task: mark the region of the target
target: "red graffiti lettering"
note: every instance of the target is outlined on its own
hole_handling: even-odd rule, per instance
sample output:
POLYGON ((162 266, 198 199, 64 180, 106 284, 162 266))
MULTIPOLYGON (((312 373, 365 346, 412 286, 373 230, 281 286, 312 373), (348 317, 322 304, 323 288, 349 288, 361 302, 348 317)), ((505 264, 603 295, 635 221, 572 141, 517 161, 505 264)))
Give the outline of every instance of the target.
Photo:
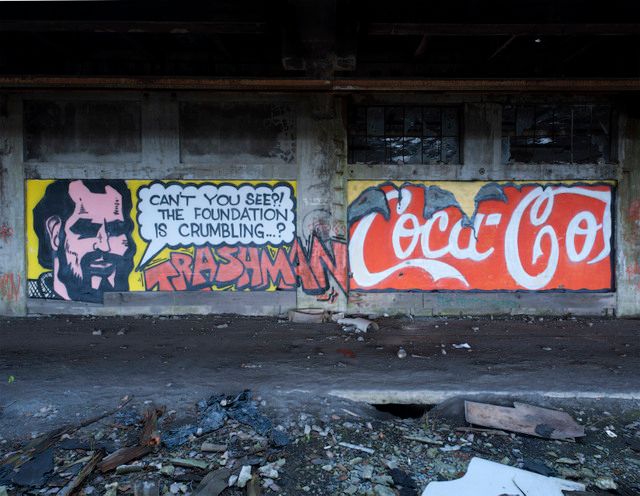
POLYGON ((240 247, 238 259, 241 260, 244 266, 244 271, 237 284, 239 288, 251 287, 254 288, 259 288, 263 287, 262 271, 260 264, 260 257, 258 248, 250 248, 240 247))
POLYGON ((215 288, 264 290, 274 286, 280 290, 292 290, 299 286, 309 294, 325 295, 325 301, 333 303, 337 297, 337 293, 331 285, 331 277, 345 293, 347 289, 346 244, 338 239, 326 245, 314 236, 307 252, 298 240, 294 241, 293 245, 274 248, 250 247, 213 247, 205 246, 195 247, 193 255, 182 252, 173 252, 167 261, 143 269, 146 290, 167 291, 208 290, 215 288))
POLYGON ((329 284, 326 277, 328 272, 333 275, 341 290, 346 293, 347 289, 347 277, 346 270, 341 270, 341 268, 345 268, 347 263, 347 252, 345 244, 338 243, 334 243, 333 251, 333 255, 328 252, 323 244, 318 238, 314 237, 311 247, 309 257, 309 263, 312 273, 317 277, 318 285, 322 288, 328 288, 329 284))
POLYGON ((0 274, 0 297, 5 300, 10 301, 17 301, 20 295, 21 279, 19 275, 11 273, 7 273, 3 274, 0 274))
POLYGON ((173 276, 170 276, 171 282, 176 291, 183 291, 191 286, 192 266, 193 261, 192 257, 188 254, 177 252, 172 252, 170 258, 170 262, 176 270, 177 274, 173 276))
POLYGON ((318 294, 324 290, 320 287, 315 276, 314 275, 308 262, 307 256, 300 242, 296 240, 292 249, 292 262, 295 266, 296 274, 300 282, 302 288, 307 292, 313 294, 318 294))
POLYGON ((268 281, 276 285, 280 289, 294 289, 296 280, 295 275, 285 251, 278 249, 276 253, 275 259, 272 259, 268 250, 262 250, 261 259, 262 280, 266 282, 268 281))
POLYGON ((174 289, 170 281, 170 277, 174 277, 178 275, 177 271, 170 262, 164 262, 159 264, 158 264, 144 270, 145 287, 149 290, 170 291, 174 289))
POLYGON ((217 267, 213 253, 209 247, 199 247, 195 249, 193 277, 192 284, 195 287, 206 285, 215 278, 217 267))
POLYGON ((240 260, 235 256, 239 249, 232 247, 223 247, 216 250, 216 253, 221 257, 222 261, 219 266, 216 276, 216 281, 223 284, 229 284, 234 282, 241 276, 244 271, 244 266, 240 260))
POLYGON ((0 240, 4 241, 5 242, 12 237, 14 233, 13 228, 12 228, 5 223, 3 223, 0 227, 0 240))

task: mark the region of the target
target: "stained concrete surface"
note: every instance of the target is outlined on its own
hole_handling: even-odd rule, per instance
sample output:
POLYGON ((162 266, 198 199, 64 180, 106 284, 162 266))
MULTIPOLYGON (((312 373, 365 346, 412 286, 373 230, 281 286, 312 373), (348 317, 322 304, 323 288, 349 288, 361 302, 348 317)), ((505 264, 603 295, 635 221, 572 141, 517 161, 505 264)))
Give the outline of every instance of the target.
POLYGON ((0 436, 9 439, 43 431, 116 406, 121 397, 133 394, 137 402, 152 400, 180 409, 216 392, 231 392, 248 388, 277 405, 292 408, 302 397, 308 403, 335 395, 372 403, 434 403, 458 395, 502 395, 537 401, 580 398, 584 401, 640 401, 640 320, 589 320, 521 318, 497 319, 379 319, 380 330, 358 335, 345 331, 337 324, 294 324, 273 318, 209 316, 205 317, 143 318, 107 318, 53 317, 5 319, 0 322, 0 436), (409 355, 404 360, 397 357, 398 346, 403 346, 409 355), (466 342, 472 349, 453 349, 452 345, 466 342))

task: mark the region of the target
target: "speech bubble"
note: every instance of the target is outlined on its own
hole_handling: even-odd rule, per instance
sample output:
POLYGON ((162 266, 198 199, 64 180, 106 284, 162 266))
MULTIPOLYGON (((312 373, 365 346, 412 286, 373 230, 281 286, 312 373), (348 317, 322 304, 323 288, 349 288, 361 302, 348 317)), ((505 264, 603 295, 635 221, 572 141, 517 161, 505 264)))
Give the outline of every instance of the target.
POLYGON ((262 246, 267 244, 276 246, 293 242, 295 235, 295 201, 291 185, 284 183, 273 185, 262 184, 256 185, 245 184, 241 185, 206 183, 200 185, 156 182, 138 189, 137 219, 140 235, 148 244, 137 270, 144 266, 166 247, 174 249, 187 246, 245 245, 262 246))

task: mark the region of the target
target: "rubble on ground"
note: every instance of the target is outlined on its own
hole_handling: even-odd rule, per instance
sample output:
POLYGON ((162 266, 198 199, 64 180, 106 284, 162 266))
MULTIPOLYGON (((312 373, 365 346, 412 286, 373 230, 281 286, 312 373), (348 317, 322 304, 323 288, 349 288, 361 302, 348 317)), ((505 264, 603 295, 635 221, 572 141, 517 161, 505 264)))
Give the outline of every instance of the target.
POLYGON ((26 444, 1 444, 0 495, 179 495, 323 495, 418 496, 432 481, 453 481, 464 478, 474 457, 523 471, 545 478, 565 479, 568 486, 584 484, 592 494, 636 494, 640 487, 640 411, 628 411, 617 416, 588 408, 570 413, 585 429, 586 436, 573 441, 548 439, 473 426, 433 411, 419 417, 403 419, 355 404, 349 408, 329 406, 309 414, 303 406, 286 412, 268 412, 265 400, 246 391, 232 395, 215 394, 196 403, 191 412, 177 412, 150 404, 133 406, 133 401, 104 417, 54 431, 26 444))

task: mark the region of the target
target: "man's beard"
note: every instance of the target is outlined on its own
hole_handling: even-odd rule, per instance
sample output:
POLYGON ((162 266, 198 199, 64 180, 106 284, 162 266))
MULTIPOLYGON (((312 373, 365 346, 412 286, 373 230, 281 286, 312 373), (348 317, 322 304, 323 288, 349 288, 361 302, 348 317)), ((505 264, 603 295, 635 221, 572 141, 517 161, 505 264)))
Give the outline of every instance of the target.
POLYGON ((107 291, 128 291, 128 276, 133 267, 132 255, 129 250, 123 255, 115 255, 107 252, 97 251, 90 252, 83 256, 80 262, 80 274, 76 273, 68 261, 63 239, 57 254, 60 263, 59 265, 58 278, 64 284, 70 299, 74 301, 83 301, 97 303, 103 303, 103 293, 107 291), (100 277, 100 286, 95 290, 91 285, 93 276, 100 277), (111 265, 104 268, 92 266, 97 260, 111 265), (109 282, 108 278, 111 274, 115 274, 113 287, 109 282))

